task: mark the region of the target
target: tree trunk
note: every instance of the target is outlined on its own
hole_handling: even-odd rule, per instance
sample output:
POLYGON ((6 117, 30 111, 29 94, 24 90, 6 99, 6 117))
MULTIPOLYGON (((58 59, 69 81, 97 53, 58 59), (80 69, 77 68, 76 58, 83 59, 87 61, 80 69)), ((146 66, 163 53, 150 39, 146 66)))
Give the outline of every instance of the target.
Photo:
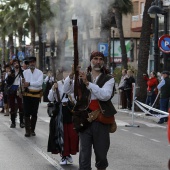
POLYGON ((41 4, 41 0, 36 0, 36 5, 37 15, 38 29, 39 44, 39 69, 43 71, 43 50, 42 35, 42 31, 41 26, 42 22, 40 21, 42 21, 41 16, 41 7, 40 9, 41 4))
POLYGON ((33 56, 34 56, 35 52, 34 53, 35 45, 35 24, 33 20, 32 19, 29 21, 31 36, 31 48, 30 55, 33 56))
POLYGON ((13 54, 14 56, 14 45, 13 38, 13 34, 12 32, 9 36, 8 34, 9 40, 8 41, 9 45, 8 43, 9 47, 9 56, 8 56, 11 61, 12 59, 13 54))
POLYGON ((146 91, 147 87, 146 82, 143 78, 143 73, 147 73, 148 63, 149 51, 150 43, 151 25, 151 19, 147 12, 150 6, 151 6, 152 0, 147 0, 145 4, 145 7, 143 15, 143 21, 144 21, 142 25, 142 30, 140 40, 139 50, 138 59, 138 66, 137 81, 136 83, 139 88, 136 95, 137 96, 137 100, 142 101, 140 102, 145 102, 146 98, 146 91))
POLYGON ((6 47, 5 36, 2 36, 2 62, 5 61, 5 51, 6 47))
POLYGON ((120 40, 121 51, 122 57, 122 67, 126 69, 128 69, 127 62, 127 55, 125 43, 123 28, 122 23, 122 14, 119 9, 120 8, 114 8, 115 10, 115 18, 117 27, 119 32, 120 40))

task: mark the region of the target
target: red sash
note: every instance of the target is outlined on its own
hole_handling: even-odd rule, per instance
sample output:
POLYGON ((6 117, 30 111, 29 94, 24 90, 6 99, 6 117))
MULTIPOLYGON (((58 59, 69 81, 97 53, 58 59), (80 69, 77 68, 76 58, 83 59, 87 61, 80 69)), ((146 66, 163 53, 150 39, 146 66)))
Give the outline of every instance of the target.
POLYGON ((93 111, 100 109, 100 108, 98 100, 91 100, 91 103, 89 105, 89 109, 93 111))

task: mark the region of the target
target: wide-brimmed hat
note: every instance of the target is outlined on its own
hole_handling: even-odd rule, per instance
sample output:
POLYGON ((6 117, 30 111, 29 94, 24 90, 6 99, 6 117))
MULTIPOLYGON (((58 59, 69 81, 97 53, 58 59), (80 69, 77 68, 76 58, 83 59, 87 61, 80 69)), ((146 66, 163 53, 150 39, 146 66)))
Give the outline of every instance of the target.
POLYGON ((170 72, 168 71, 163 71, 162 74, 165 74, 170 75, 170 72))
POLYGON ((32 56, 28 58, 28 62, 36 61, 36 57, 32 56))

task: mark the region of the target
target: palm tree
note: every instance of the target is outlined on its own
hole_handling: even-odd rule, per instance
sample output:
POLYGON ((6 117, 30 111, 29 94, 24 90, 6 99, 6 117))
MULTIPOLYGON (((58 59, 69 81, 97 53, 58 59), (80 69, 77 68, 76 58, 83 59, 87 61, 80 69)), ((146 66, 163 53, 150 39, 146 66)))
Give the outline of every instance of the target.
POLYGON ((0 29, 0 35, 2 42, 2 56, 1 60, 4 61, 5 61, 5 55, 6 43, 5 38, 7 35, 7 28, 5 24, 4 15, 5 17, 5 13, 4 9, 3 11, 4 7, 2 4, 0 7, 1 12, 0 10, 0 24, 1 22, 0 29))
POLYGON ((147 86, 146 88, 146 83, 143 79, 143 73, 146 73, 147 71, 148 63, 149 51, 150 43, 151 25, 152 22, 150 17, 147 12, 150 6, 151 6, 152 0, 147 0, 145 3, 145 7, 143 15, 143 20, 144 22, 142 24, 142 30, 140 40, 139 50, 138 59, 138 68, 137 79, 137 83, 140 87, 140 89, 137 93, 138 100, 142 101, 140 102, 145 102, 146 96, 146 92, 147 86))
POLYGON ((125 43, 123 28, 122 21, 122 15, 126 15, 133 12, 133 5, 131 0, 114 0, 113 4, 112 2, 112 6, 114 9, 115 13, 115 17, 116 23, 119 33, 120 38, 120 42, 122 57, 122 64, 123 68, 127 69, 128 65, 127 67, 127 55, 125 43))

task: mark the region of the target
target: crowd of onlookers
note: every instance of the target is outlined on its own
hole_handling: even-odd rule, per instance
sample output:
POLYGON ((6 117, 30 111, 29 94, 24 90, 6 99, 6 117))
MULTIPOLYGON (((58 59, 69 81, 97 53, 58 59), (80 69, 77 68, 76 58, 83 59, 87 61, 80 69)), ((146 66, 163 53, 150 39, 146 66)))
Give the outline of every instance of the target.
MULTIPOLYGON (((151 71, 149 75, 147 74, 143 74, 143 78, 146 82, 147 86, 147 95, 145 103, 150 106, 158 109, 162 111, 168 112, 169 101, 170 95, 170 89, 169 91, 170 83, 170 77, 169 79, 170 72, 166 71, 164 71, 161 73, 156 73, 153 71, 151 71)), ((131 110, 132 104, 132 83, 135 83, 135 78, 134 80, 133 72, 130 70, 123 69, 121 79, 118 87, 120 96, 121 109, 126 109, 131 110)), ((161 117, 157 124, 161 124, 168 121, 168 116, 166 115, 161 115, 160 113, 154 112, 153 113, 152 109, 148 109, 149 113, 144 114, 147 116, 151 116, 154 114, 160 114, 162 118, 161 117)))

